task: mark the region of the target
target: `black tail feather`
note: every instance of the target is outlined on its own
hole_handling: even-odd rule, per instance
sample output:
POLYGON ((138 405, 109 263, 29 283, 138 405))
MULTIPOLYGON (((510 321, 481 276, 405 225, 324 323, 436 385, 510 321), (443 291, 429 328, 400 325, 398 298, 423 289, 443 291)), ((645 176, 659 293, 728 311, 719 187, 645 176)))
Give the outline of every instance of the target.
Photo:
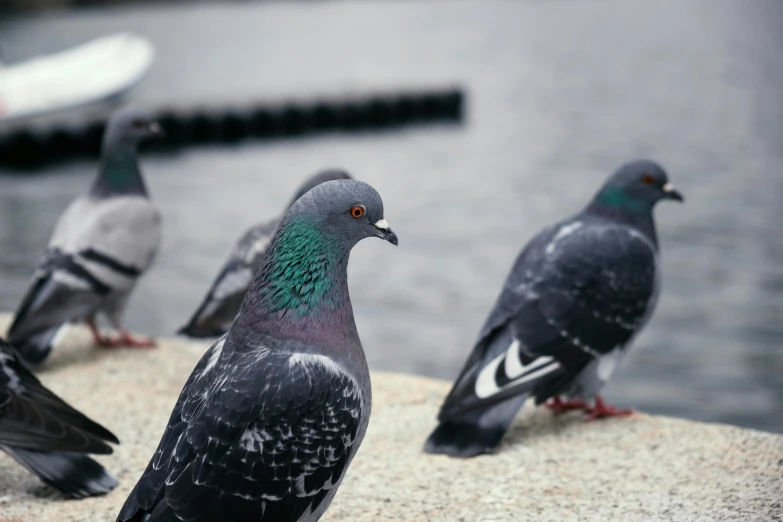
POLYGON ((82 498, 106 494, 118 485, 117 479, 110 474, 106 469, 94 460, 87 456, 79 454, 64 452, 44 452, 4 447, 6 451, 27 469, 35 474, 45 483, 73 498, 82 498))
POLYGON ((178 335, 184 335, 193 338, 209 338, 222 336, 227 331, 220 325, 201 324, 195 321, 193 321, 188 324, 180 328, 177 332, 178 335))
POLYGON ((234 294, 220 299, 213 297, 212 290, 205 300, 185 326, 179 329, 177 333, 183 335, 194 338, 219 337, 226 333, 236 316, 244 298, 244 293, 234 294))
POLYGON ((62 326, 58 326, 25 338, 21 338, 15 337, 12 332, 9 338, 9 342, 15 347, 17 351, 27 364, 35 365, 43 361, 50 354, 56 336, 62 326))
POLYGON ((76 499, 106 494, 118 485, 118 481, 99 463, 87 456, 79 454, 64 452, 45 452, 15 448, 3 447, 11 456, 27 469, 35 474, 45 483, 59 490, 64 494, 76 499))
POLYGON ((459 458, 467 458, 492 452, 500 443, 503 437, 517 413, 527 398, 527 393, 510 398, 486 409, 471 412, 454 419, 448 419, 441 422, 428 438, 423 451, 434 454, 443 454, 459 458))

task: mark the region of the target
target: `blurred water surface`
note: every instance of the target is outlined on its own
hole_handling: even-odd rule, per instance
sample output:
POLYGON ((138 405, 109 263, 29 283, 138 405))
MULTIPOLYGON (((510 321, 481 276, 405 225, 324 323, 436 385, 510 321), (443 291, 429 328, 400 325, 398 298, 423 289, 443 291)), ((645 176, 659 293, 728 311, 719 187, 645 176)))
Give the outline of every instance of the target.
MULTIPOLYGON (((462 127, 433 127, 384 134, 332 135, 308 140, 197 149, 170 156, 149 156, 143 161, 148 184, 165 217, 165 241, 154 269, 142 280, 128 310, 127 323, 137 331, 171 335, 197 305, 235 239, 249 225, 278 214, 302 178, 323 166, 342 166, 376 187, 385 199, 386 218, 400 237, 400 248, 369 239, 354 249, 349 276, 357 323, 372 367, 452 379, 458 372, 518 250, 539 228, 580 208, 612 169, 629 158, 652 157, 663 163, 688 199, 685 205, 662 203, 657 211, 662 250, 663 289, 657 312, 606 391, 611 400, 650 412, 783 431, 783 173, 783 3, 774 1, 714 0, 635 2, 620 0, 483 1, 347 2, 136 7, 0 20, 0 41, 6 61, 20 59, 114 31, 132 29, 154 40, 159 58, 150 76, 132 95, 137 104, 214 100, 226 102, 455 81, 469 89, 469 118, 462 127)), ((0 176, 0 310, 16 307, 59 212, 89 185, 95 166, 86 162, 57 167, 32 177, 0 176)))

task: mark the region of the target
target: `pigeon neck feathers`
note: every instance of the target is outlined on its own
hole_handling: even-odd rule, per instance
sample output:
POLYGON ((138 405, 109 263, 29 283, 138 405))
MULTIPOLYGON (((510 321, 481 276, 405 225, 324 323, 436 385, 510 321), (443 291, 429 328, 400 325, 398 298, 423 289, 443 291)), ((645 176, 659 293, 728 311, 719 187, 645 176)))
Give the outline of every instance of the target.
POLYGON ((139 195, 144 196, 148 195, 145 184, 138 166, 136 148, 135 144, 122 142, 112 145, 105 145, 101 158, 98 175, 90 191, 91 195, 102 197, 106 197, 114 195, 139 195))
POLYGON ((347 265, 351 244, 320 229, 318 221, 308 216, 286 215, 274 236, 249 291, 245 298, 232 330, 275 333, 279 337, 296 339, 306 343, 328 344, 332 341, 337 344, 358 340, 347 284, 347 265))
POLYGON ((585 209, 584 213, 633 227, 648 237, 657 248, 657 236, 652 213, 653 205, 647 201, 630 196, 621 186, 606 186, 600 191, 585 209))
POLYGON ((290 310, 300 317, 326 308, 334 310, 341 295, 333 291, 338 286, 330 275, 331 269, 344 272, 347 264, 348 251, 339 252, 339 243, 318 231, 312 223, 302 219, 296 219, 287 223, 270 253, 275 262, 269 264, 266 284, 262 289, 261 295, 271 312, 290 310))

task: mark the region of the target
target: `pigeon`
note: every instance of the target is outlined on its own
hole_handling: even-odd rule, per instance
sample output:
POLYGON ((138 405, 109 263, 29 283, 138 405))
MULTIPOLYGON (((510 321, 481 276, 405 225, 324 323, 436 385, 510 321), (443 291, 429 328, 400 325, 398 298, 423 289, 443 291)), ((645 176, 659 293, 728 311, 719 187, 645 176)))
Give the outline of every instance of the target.
POLYGON ((230 329, 203 356, 184 386, 160 442, 147 467, 122 508, 117 521, 183 522, 314 522, 323 516, 364 436, 369 419, 371 404, 370 374, 353 315, 347 283, 347 266, 350 250, 359 240, 373 236, 397 245, 398 240, 383 217, 383 202, 370 185, 356 180, 337 180, 319 184, 296 201, 283 217, 230 329))
POLYGON ((47 484, 73 498, 80 498, 105 494, 113 489, 119 483, 108 471, 85 454, 112 454, 112 448, 106 442, 119 443, 118 439, 109 431, 80 413, 42 385, 19 356, 13 347, 0 337, 0 448, 47 484))
POLYGON ((658 246, 652 211, 658 200, 684 201, 682 195, 674 189, 661 165, 640 159, 621 166, 602 187, 583 211, 541 231, 525 246, 514 265, 468 359, 439 412, 438 425, 425 442, 425 452, 463 458, 491 452, 498 444, 527 397, 534 397, 536 406, 546 402, 556 413, 578 408, 587 412, 590 419, 629 414, 631 410, 617 410, 605 404, 599 394, 636 334, 644 327, 655 306, 659 289, 658 246), (594 399, 593 406, 584 401, 594 399))
MULTIPOLYGON (((228 329, 238 312, 244 296, 252 282, 256 267, 260 264, 272 236, 280 220, 279 218, 269 222, 256 225, 248 230, 237 242, 229 258, 224 265, 201 304, 186 325, 177 332, 195 338, 222 336, 228 329)), ((345 179, 350 179, 349 173, 338 169, 329 169, 317 173, 300 186, 287 208, 312 188, 326 181, 345 179)))
POLYGON ((8 334, 9 340, 29 364, 37 364, 45 359, 56 342, 58 333, 66 323, 84 320, 90 328, 96 345, 100 347, 125 346, 149 347, 155 344, 151 340, 135 338, 121 326, 121 319, 128 297, 140 276, 152 263, 161 239, 161 216, 151 202, 137 163, 137 144, 141 139, 161 133, 161 129, 146 112, 130 107, 116 113, 109 121, 103 139, 101 159, 97 175, 88 193, 74 200, 59 218, 47 248, 35 272, 30 286, 18 308, 8 334), (95 324, 96 314, 103 313, 120 334, 117 338, 101 335, 95 324))

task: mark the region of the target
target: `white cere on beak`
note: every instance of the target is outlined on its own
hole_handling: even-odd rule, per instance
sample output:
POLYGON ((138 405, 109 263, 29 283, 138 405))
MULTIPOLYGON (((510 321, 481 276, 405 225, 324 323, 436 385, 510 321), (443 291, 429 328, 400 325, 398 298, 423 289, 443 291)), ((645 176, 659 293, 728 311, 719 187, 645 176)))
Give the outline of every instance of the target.
POLYGON ((663 186, 662 190, 665 192, 671 192, 675 190, 675 189, 674 185, 670 183, 667 183, 663 186))
POLYGON ((160 126, 157 122, 154 122, 149 125, 149 129, 151 132, 156 134, 161 132, 161 130, 162 130, 160 126))
POLYGON ((388 231, 390 228, 388 224, 385 220, 386 219, 381 219, 374 223, 375 227, 381 230, 388 231))

